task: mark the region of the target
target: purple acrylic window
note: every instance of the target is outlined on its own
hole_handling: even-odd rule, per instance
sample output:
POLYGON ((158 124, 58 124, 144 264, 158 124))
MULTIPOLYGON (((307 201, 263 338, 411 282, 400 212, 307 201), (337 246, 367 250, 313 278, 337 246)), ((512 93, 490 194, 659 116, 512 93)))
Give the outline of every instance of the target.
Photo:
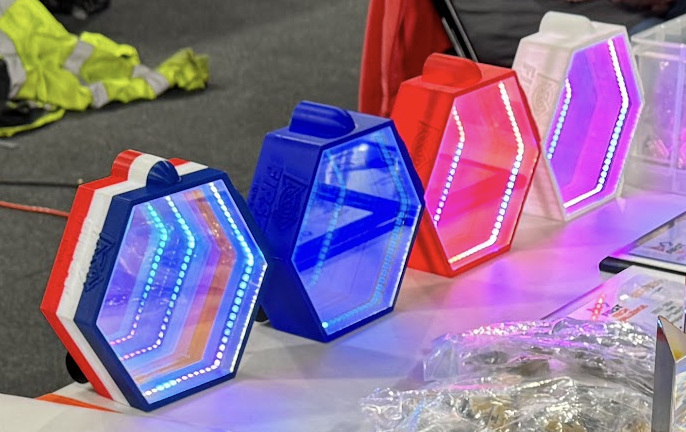
POLYGON ((640 89, 634 78, 628 44, 623 36, 618 36, 579 51, 574 54, 548 134, 544 155, 550 162, 561 196, 566 213, 571 214, 601 201, 615 194, 620 185, 623 168, 640 110, 632 108, 641 101, 640 89))

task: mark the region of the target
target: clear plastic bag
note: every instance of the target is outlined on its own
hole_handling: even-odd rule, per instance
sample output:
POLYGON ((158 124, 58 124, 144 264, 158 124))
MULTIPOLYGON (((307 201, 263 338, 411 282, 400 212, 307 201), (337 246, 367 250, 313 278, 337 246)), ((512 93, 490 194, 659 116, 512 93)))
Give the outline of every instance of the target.
POLYGON ((427 384, 423 389, 406 391, 380 390, 362 400, 363 410, 378 432, 650 432, 654 352, 654 337, 631 324, 619 322, 594 322, 562 319, 557 321, 508 323, 479 328, 459 336, 445 335, 435 341, 433 349, 424 361, 424 374, 427 384))

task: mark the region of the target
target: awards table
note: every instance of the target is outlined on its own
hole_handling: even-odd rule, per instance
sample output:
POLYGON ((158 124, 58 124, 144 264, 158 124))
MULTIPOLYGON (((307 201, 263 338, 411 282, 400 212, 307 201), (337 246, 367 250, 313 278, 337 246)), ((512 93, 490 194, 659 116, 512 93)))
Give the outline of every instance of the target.
POLYGON ((641 191, 626 191, 625 196, 566 224, 525 214, 510 252, 453 279, 448 279, 408 269, 395 312, 368 326, 327 344, 312 341, 277 331, 266 325, 256 325, 249 340, 239 373, 234 380, 149 413, 144 413, 100 397, 87 385, 71 384, 55 394, 124 413, 184 423, 198 427, 243 432, 288 432, 292 431, 345 432, 371 430, 365 423, 358 402, 377 388, 417 389, 422 383, 421 361, 435 338, 447 332, 458 333, 489 323, 513 320, 533 320, 545 317, 571 302, 586 304, 578 299, 590 292, 608 277, 598 270, 598 263, 612 252, 686 210, 686 202, 679 196, 641 191))

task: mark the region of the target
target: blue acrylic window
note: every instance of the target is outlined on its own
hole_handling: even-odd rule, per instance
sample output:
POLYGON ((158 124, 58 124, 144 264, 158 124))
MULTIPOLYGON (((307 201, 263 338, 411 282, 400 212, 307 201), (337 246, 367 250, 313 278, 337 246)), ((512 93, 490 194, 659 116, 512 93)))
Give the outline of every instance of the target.
POLYGON ((266 267, 266 262, 223 182, 218 181, 189 189, 137 205, 133 207, 97 321, 97 326, 147 401, 152 403, 232 373, 266 267))
POLYGON ((384 128, 352 141, 327 149, 322 154, 293 255, 294 264, 327 334, 332 334, 392 306, 408 256, 415 228, 421 214, 421 204, 397 146, 393 132, 390 128, 384 128))

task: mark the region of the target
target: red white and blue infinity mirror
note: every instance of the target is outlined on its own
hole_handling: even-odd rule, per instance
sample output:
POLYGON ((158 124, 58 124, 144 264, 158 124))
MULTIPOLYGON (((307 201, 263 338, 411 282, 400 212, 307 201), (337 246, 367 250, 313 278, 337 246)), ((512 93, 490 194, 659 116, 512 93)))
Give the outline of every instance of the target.
POLYGON ((265 249, 244 201, 225 173, 198 164, 177 159, 168 160, 134 151, 125 151, 116 159, 110 177, 83 185, 78 190, 41 308, 50 323, 96 391, 118 402, 148 411, 229 379, 235 375, 256 311, 256 306, 267 264, 265 249))

